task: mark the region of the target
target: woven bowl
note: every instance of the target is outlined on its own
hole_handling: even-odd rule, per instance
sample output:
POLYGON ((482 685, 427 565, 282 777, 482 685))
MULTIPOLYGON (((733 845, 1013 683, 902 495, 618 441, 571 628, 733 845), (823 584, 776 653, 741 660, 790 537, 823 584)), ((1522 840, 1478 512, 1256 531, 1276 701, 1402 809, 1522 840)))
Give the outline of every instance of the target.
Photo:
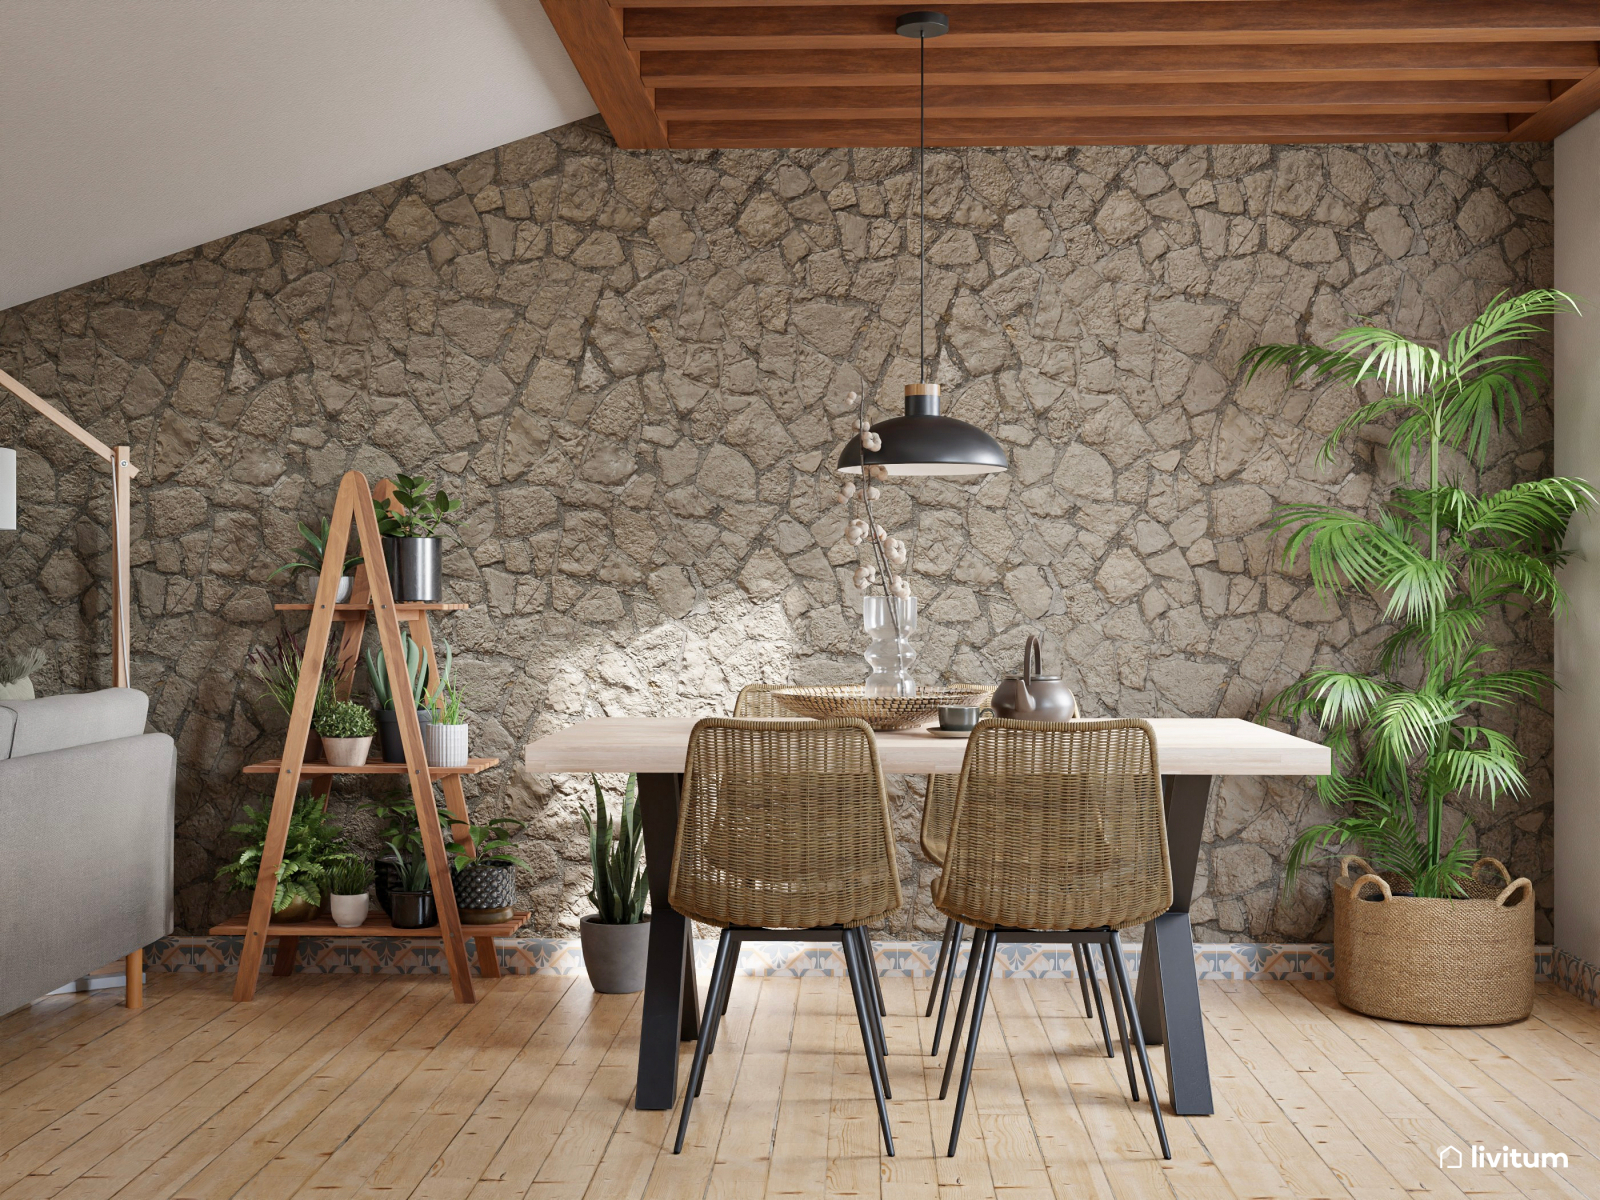
POLYGON ((793 687, 776 689, 771 694, 776 701, 794 713, 810 718, 853 717, 865 720, 874 730, 889 731, 922 727, 935 720, 940 706, 979 705, 987 702, 993 691, 993 687, 978 685, 950 685, 934 688, 921 688, 915 697, 868 697, 863 694, 863 685, 793 687))

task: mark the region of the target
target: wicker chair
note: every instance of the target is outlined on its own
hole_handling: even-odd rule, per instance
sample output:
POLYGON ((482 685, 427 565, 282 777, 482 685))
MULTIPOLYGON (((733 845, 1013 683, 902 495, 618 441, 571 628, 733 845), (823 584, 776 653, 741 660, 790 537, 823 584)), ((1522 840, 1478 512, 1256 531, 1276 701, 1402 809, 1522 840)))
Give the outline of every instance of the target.
POLYGON ((1040 723, 997 720, 980 722, 967 744, 944 869, 935 887, 935 906, 949 917, 975 928, 972 956, 977 968, 966 972, 940 1098, 947 1093, 962 1034, 961 1027, 976 979, 976 995, 948 1150, 954 1157, 997 946, 1002 941, 1095 943, 1108 950, 1114 1004, 1135 1102, 1139 1091, 1128 1041, 1136 1052, 1164 1158, 1171 1155, 1117 931, 1149 920, 1171 908, 1172 887, 1166 842, 1162 790, 1153 729, 1143 720, 1113 720, 1040 723))
POLYGON ((773 698, 772 693, 779 688, 793 686, 788 684, 775 684, 757 683, 744 686, 740 691, 736 700, 733 715, 737 718, 760 719, 805 719, 790 711, 773 698))
MULTIPOLYGON (((944 866, 959 782, 959 775, 933 775, 928 778, 920 837, 923 856, 938 867, 944 866)), ((924 1016, 932 1016, 936 1002, 939 1012, 929 1055, 937 1056, 945 1023, 966 927, 953 918, 947 917, 924 1016)), ((1086 1016, 1098 1016, 1108 1057, 1115 1055, 1092 961, 1085 947, 1074 942, 1073 950, 1086 1016)), ((1109 979, 1109 960, 1105 960, 1109 979)))
POLYGON ((740 942, 761 939, 841 941, 887 1153, 895 1154, 886 1101, 890 1096, 881 1017, 865 982, 873 967, 864 927, 897 910, 902 903, 888 803, 874 735, 865 721, 843 718, 816 721, 707 718, 697 722, 690 737, 668 896, 673 910, 722 930, 674 1150, 681 1152, 689 1117, 730 991, 740 942))

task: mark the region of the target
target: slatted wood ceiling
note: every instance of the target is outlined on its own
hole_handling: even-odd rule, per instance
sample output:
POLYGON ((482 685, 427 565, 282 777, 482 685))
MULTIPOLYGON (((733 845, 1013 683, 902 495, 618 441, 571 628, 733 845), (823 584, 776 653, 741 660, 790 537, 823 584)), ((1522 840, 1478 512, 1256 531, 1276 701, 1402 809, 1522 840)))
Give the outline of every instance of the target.
MULTIPOLYGON (((1600 106, 1600 1, 1585 0, 946 0, 951 32, 928 43, 928 142, 932 145, 1160 144, 1176 143, 1549 140, 1600 106)), ((542 0, 547 12, 619 144, 627 148, 802 147, 912 145, 917 141, 917 45, 893 32, 897 15, 915 6, 856 0, 542 0)))

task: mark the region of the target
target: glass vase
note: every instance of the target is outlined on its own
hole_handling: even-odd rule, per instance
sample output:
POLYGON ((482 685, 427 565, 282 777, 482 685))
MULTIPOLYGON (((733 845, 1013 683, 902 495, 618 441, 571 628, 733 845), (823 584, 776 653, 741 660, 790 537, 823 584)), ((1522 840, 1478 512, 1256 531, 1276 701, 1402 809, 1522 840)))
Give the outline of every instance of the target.
POLYGON ((863 597, 864 628, 870 640, 864 655, 870 669, 865 679, 864 692, 866 696, 915 696, 918 689, 911 670, 917 654, 909 639, 916 629, 916 597, 893 599, 899 622, 898 631, 889 606, 891 601, 883 595, 868 595, 863 597))

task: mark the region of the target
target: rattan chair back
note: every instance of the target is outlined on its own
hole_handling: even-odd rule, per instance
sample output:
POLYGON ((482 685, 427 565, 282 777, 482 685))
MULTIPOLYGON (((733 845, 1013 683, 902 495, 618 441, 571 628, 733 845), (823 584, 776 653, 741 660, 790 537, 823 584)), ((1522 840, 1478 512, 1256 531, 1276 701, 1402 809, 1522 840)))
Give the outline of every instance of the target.
POLYGON ((797 714, 787 709, 774 698, 772 693, 780 688, 794 686, 790 684, 776 684, 758 683, 747 685, 741 689, 736 700, 733 716, 738 718, 761 719, 800 719, 797 714))
POLYGON ((699 921, 719 927, 792 928, 864 925, 896 911, 902 904, 886 791, 873 732, 864 721, 849 718, 769 720, 706 717, 695 724, 689 743, 669 892, 672 908, 699 921))
POLYGON ((1067 931, 1136 925, 1169 910, 1173 896, 1154 730, 1143 720, 1116 719, 1051 723, 992 720, 981 722, 970 738, 962 770, 944 869, 935 889, 935 905, 948 916, 977 927, 1067 931))
POLYGON ((944 866, 959 783, 959 775, 932 775, 928 777, 920 834, 921 846, 925 857, 935 865, 944 866))

